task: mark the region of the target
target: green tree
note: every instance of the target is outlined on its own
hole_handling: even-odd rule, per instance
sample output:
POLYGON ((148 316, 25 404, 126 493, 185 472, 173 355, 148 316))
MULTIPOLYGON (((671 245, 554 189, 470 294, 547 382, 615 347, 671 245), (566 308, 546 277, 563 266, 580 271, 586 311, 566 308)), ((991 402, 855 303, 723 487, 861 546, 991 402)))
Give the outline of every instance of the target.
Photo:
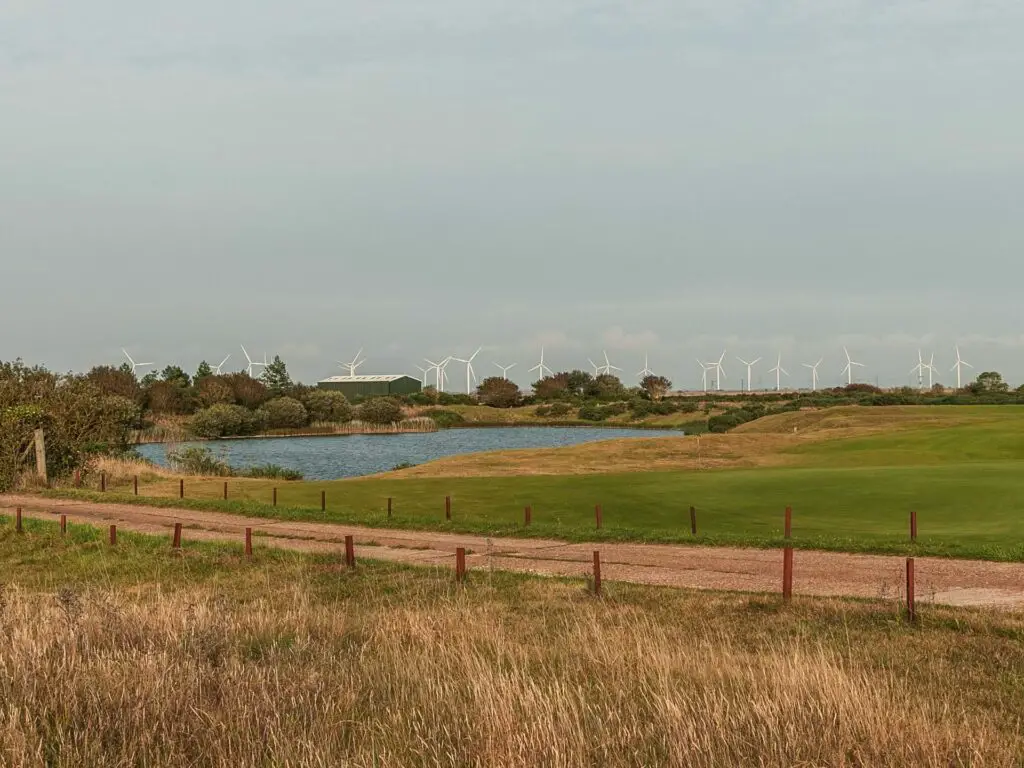
POLYGON ((1004 393, 1009 391, 1009 386, 1003 379, 1000 373, 993 371, 987 371, 979 374, 976 380, 964 388, 975 394, 992 393, 1004 393))
POLYGON ((587 396, 605 400, 611 400, 625 396, 626 392, 625 388, 619 378, 611 374, 601 374, 595 378, 586 391, 587 396))
POLYGON ((196 382, 201 379, 213 375, 213 371, 210 365, 204 359, 199 365, 193 379, 196 382))
POLYGON ((260 379, 272 394, 279 395, 290 391, 293 385, 284 362, 279 356, 275 355, 272 362, 266 366, 260 379))
POLYGON ((268 428, 272 429, 287 428, 297 428, 305 426, 308 422, 308 412, 301 402, 286 396, 270 399, 259 408, 259 416, 268 428))
POLYGON ((353 410, 344 394, 340 392, 320 389, 309 392, 303 401, 308 413, 311 422, 345 423, 351 420, 353 415, 353 410))
POLYGON ((233 394, 233 402, 251 409, 255 409, 269 398, 268 388, 260 381, 250 377, 245 371, 221 376, 216 378, 229 386, 233 394))
POLYGON ((517 405, 522 397, 518 386, 513 382, 499 376, 485 378, 477 388, 478 399, 482 404, 497 408, 511 408, 517 405))
POLYGON ((373 424, 391 424, 401 421, 403 414, 401 405, 396 399, 385 397, 375 397, 361 404, 358 410, 358 418, 362 421, 373 424))
POLYGON ((140 383, 144 388, 150 386, 155 382, 159 381, 159 377, 158 373, 154 371, 151 371, 140 379, 140 383))
POLYGON ((665 377, 651 374, 645 377, 640 383, 640 387, 652 401, 660 401, 671 388, 672 382, 665 377))
POLYGON ((93 368, 86 374, 85 378, 92 383, 102 392, 107 395, 119 395, 141 403, 142 390, 136 378, 130 371, 130 365, 126 371, 123 366, 119 368, 108 366, 98 366, 93 368))
POLYGON ((560 399, 566 397, 570 392, 569 388, 570 374, 566 372, 560 372, 543 378, 532 384, 536 399, 543 400, 560 399))
POLYGON ((161 380, 170 384, 186 388, 191 385, 191 380, 189 376, 181 367, 174 365, 168 365, 163 370, 160 375, 161 380))

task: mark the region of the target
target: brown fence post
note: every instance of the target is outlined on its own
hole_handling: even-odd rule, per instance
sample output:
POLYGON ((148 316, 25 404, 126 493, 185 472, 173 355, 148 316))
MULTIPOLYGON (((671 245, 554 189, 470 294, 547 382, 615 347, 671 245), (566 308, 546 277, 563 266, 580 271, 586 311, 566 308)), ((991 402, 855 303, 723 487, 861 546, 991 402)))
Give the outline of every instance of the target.
POLYGON ((914 558, 909 556, 906 560, 906 591, 907 613, 907 620, 911 623, 916 623, 915 590, 915 579, 914 558))
POLYGON ((184 479, 182 478, 179 482, 179 499, 183 499, 185 495, 184 484, 184 479))
POLYGON ((277 505, 277 489, 275 486, 272 490, 272 504, 275 508, 277 505))
POLYGON ((117 530, 115 524, 111 524, 109 527, 109 544, 112 546, 116 545, 117 541, 117 530))
POLYGON ((593 569, 594 589, 594 593, 597 597, 601 595, 601 572, 600 555, 599 551, 593 551, 593 569))
POLYGON ((138 475, 133 476, 133 483, 134 495, 137 496, 139 495, 138 490, 139 490, 138 481, 138 475))
POLYGON ((228 499, 228 481, 225 480, 223 484, 223 499, 226 500, 228 499))
POLYGON ((106 489, 106 477, 105 472, 101 472, 100 477, 100 491, 105 493, 106 489))
POLYGON ((390 519, 392 515, 392 497, 387 497, 387 517, 390 519))
POLYGON ((910 539, 912 543, 916 543, 917 535, 917 514, 915 510, 910 511, 910 539))
POLYGON ((67 529, 67 519, 66 514, 60 514, 60 531, 62 536, 66 535, 67 529))
POLYGON ((532 521, 532 507, 529 505, 527 505, 524 510, 524 526, 530 526, 532 521))
POLYGON ((456 551, 456 581, 461 583, 464 582, 466 574, 465 548, 459 546, 456 551))
POLYGON ((182 544, 182 524, 179 522, 174 524, 174 530, 172 544, 172 548, 176 550, 180 549, 182 544))
POLYGON ((783 577, 783 599, 787 602, 791 600, 792 596, 793 568, 793 547, 784 547, 783 577))
POLYGON ((345 559, 346 567, 350 569, 355 569, 354 539, 352 535, 345 535, 345 559))
POLYGON ((252 527, 245 527, 245 556, 250 559, 252 558, 252 527))
POLYGON ((696 510, 694 506, 690 506, 689 510, 690 514, 691 534, 696 537, 697 534, 697 523, 696 510))
POLYGON ((22 511, 22 507, 16 507, 16 532, 20 533, 23 532, 22 511))
POLYGON ((74 475, 74 487, 80 488, 82 483, 81 480, 81 470, 76 469, 74 475))
POLYGON ((451 497, 446 495, 445 500, 445 508, 446 520, 451 520, 451 497))
POLYGON ((601 505, 597 504, 595 507, 595 516, 596 528, 599 529, 602 527, 602 512, 601 505))
POLYGON ((321 494, 321 511, 326 511, 326 491, 322 489, 321 494))
POLYGON ((787 540, 791 538, 791 533, 792 511, 791 507, 787 506, 785 509, 784 532, 784 536, 787 540))

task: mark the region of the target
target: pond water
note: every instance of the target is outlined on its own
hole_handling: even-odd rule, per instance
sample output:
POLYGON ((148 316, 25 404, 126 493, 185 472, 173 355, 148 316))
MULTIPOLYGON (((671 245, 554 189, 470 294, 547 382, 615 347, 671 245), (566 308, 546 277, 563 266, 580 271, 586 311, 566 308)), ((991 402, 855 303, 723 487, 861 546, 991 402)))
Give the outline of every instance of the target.
MULTIPOLYGON (((630 437, 682 436, 681 431, 595 428, 513 427, 509 428, 465 428, 423 433, 313 437, 244 439, 182 444, 204 446, 233 467, 240 469, 270 463, 301 471, 307 480, 320 480, 359 476, 387 471, 402 463, 419 464, 450 455, 497 450, 565 446, 601 440, 630 437)), ((148 444, 136 447, 141 456, 165 466, 167 445, 148 444)))

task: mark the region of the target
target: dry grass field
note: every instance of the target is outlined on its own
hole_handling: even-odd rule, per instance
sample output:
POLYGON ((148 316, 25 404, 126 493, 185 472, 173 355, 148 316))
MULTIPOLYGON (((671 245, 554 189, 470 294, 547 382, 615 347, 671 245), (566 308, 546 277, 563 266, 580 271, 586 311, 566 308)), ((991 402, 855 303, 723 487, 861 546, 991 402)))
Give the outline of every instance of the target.
POLYGON ((354 573, 339 569, 337 556, 313 557, 261 549, 251 564, 234 548, 189 544, 181 556, 170 554, 165 541, 127 535, 111 550, 92 529, 75 528, 67 541, 38 523, 20 537, 0 524, 0 558, 5 580, 0 596, 0 761, 7 765, 146 766, 214 765, 685 766, 1006 766, 1024 759, 1020 714, 1024 709, 1024 622, 1020 614, 927 608, 918 627, 906 626, 893 603, 804 599, 785 607, 772 597, 712 594, 608 584, 601 600, 589 595, 583 581, 553 581, 477 570, 463 588, 452 583, 450 571, 361 563, 354 573))

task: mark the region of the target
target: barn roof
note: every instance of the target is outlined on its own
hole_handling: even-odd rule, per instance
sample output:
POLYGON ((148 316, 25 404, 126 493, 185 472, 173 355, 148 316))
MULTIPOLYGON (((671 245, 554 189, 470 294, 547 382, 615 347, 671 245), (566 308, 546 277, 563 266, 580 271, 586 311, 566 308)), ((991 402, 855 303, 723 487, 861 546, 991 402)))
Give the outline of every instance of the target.
POLYGON ((352 376, 342 375, 332 376, 324 379, 319 383, 348 383, 371 382, 390 382, 404 378, 413 378, 403 374, 391 374, 389 375, 358 375, 352 376))

